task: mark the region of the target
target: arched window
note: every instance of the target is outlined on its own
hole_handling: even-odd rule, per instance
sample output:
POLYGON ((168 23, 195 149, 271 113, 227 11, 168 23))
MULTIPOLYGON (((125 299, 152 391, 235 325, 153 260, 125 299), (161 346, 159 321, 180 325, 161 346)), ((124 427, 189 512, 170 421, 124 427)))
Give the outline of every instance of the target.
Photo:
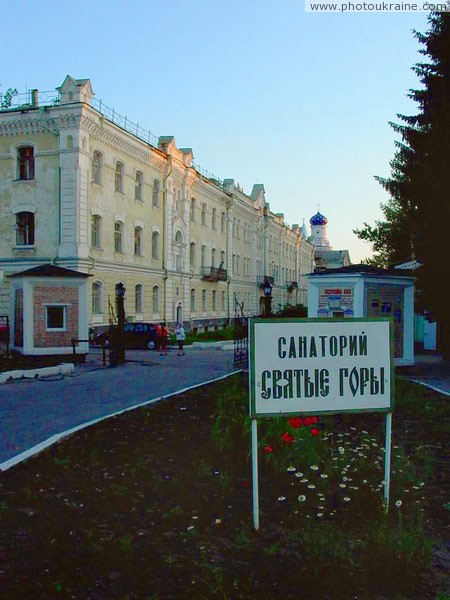
POLYGON ((92 247, 97 248, 101 248, 101 230, 102 218, 98 215, 92 215, 91 220, 91 243, 92 247))
POLYGON ((212 292, 212 310, 215 311, 217 310, 217 292, 218 291, 214 290, 212 292))
POLYGON ((221 295, 222 299, 222 310, 225 311, 226 309, 226 298, 225 291, 222 291, 221 295))
POLYGON ((118 161, 116 162, 115 175, 115 191, 123 193, 124 189, 124 165, 122 162, 118 161))
POLYGON ((211 253, 211 267, 215 268, 216 256, 216 249, 214 248, 212 248, 211 253))
POLYGON ((159 257, 159 233, 155 230, 152 234, 152 258, 154 259, 158 259, 159 257))
POLYGON ((142 255, 142 229, 139 225, 135 227, 134 236, 134 251, 135 255, 140 256, 142 255))
POLYGON ((143 195, 143 173, 139 171, 137 171, 135 175, 135 200, 137 200, 142 201, 143 195))
POLYGON ((176 233, 175 237, 175 241, 178 243, 182 243, 183 241, 183 237, 181 231, 178 230, 176 233))
POLYGON ((190 210, 190 219, 191 221, 195 221, 196 203, 196 199, 192 197, 191 199, 190 210))
POLYGON ((66 139, 66 145, 67 149, 73 149, 73 137, 69 135, 66 139))
POLYGON ((213 208, 212 211, 212 228, 215 229, 216 229, 217 212, 216 208, 213 208))
POLYGON ((207 208, 206 203, 202 203, 201 210, 201 225, 202 225, 206 226, 206 214, 207 208))
POLYGON ((201 264, 202 274, 206 264, 206 246, 204 245, 202 245, 201 250, 201 264))
POLYGON ((221 253, 221 259, 220 268, 225 269, 225 251, 222 250, 221 253))
POLYGON ((143 294, 144 296, 144 289, 142 284, 138 283, 135 287, 135 312, 138 313, 143 313, 144 299, 143 294))
POLYGON ((195 289, 191 289, 190 294, 190 308, 191 312, 195 312, 196 308, 196 296, 195 289))
POLYGON ((103 284, 97 281, 92 283, 92 314, 103 314, 103 284))
POLYGON ((160 182, 158 179, 154 179, 153 184, 152 198, 152 202, 153 206, 158 207, 160 206, 160 182))
POLYGON ((92 168, 92 179, 93 183, 97 184, 101 184, 102 180, 102 172, 103 158, 102 153, 98 151, 93 151, 92 168))
POLYGON ((195 268, 196 262, 196 246, 195 242, 191 242, 190 245, 190 268, 193 269, 195 268))
POLYGON ((33 213, 29 212, 20 212, 16 214, 16 245, 21 246, 27 246, 34 245, 35 241, 35 218, 33 213))
POLYGON ((123 223, 119 221, 115 221, 114 232, 114 251, 117 252, 122 253, 123 251, 123 223))
POLYGON ((155 285, 152 290, 152 309, 154 313, 155 313, 159 312, 160 308, 160 293, 159 286, 155 285))
POLYGON ((207 293, 206 289, 203 289, 202 292, 202 311, 205 312, 206 312, 207 308, 207 293))
POLYGON ((225 228, 226 222, 226 217, 225 212, 222 212, 221 215, 221 232, 224 233, 226 233, 225 232, 226 226, 225 228))

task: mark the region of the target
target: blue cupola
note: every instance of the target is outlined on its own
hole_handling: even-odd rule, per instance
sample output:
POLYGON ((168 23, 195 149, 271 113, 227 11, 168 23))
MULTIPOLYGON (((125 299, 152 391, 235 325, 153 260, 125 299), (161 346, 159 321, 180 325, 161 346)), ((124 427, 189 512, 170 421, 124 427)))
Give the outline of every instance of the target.
POLYGON ((310 225, 313 226, 322 225, 326 225, 327 223, 327 218, 319 212, 317 212, 310 220, 310 225))

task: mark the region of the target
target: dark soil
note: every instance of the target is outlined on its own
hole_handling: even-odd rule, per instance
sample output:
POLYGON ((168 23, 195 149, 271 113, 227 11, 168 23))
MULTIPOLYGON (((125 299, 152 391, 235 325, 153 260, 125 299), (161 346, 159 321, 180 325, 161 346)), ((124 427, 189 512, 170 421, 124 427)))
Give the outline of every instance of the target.
MULTIPOLYGON (((255 533, 252 524, 252 491, 248 436, 237 436, 231 446, 221 451, 210 436, 217 413, 216 397, 225 384, 221 382, 127 413, 81 431, 0 475, 0 596, 6 600, 74 598, 78 600, 173 599, 210 599, 400 600, 444 600, 450 593, 448 578, 449 555, 444 543, 448 533, 448 510, 449 476, 444 470, 442 429, 433 428, 434 418, 399 408, 395 417, 395 439, 411 449, 423 443, 433 451, 424 517, 428 534, 433 543, 433 562, 418 572, 407 564, 356 562, 344 557, 307 555, 301 541, 301 527, 293 525, 287 506, 280 506, 276 499, 283 491, 276 474, 263 460, 260 469, 261 529, 255 533)), ((444 397, 431 393, 427 397, 437 405, 442 419, 449 416, 444 397)), ((362 416, 346 416, 338 422, 343 429, 362 416)), ((370 415, 365 426, 378 428, 380 415, 370 415)), ((352 539, 346 543, 351 554, 352 539)), ((239 385, 246 387, 245 375, 239 385)))

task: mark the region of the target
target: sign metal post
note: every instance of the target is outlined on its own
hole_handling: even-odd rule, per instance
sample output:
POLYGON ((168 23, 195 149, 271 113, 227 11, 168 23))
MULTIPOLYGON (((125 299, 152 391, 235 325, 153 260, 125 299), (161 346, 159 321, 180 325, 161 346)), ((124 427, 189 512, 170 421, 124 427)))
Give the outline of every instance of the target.
POLYGON ((252 454, 253 523, 256 530, 260 528, 259 511, 258 452, 257 418, 281 415, 296 415, 300 414, 317 415, 347 413, 386 412, 385 446, 384 499, 386 511, 389 507, 392 418, 394 383, 393 322, 388 318, 356 319, 264 319, 252 318, 250 322, 249 334, 250 350, 249 375, 252 454))
POLYGON ((255 530, 259 530, 259 492, 258 469, 258 447, 257 424, 257 419, 253 417, 251 422, 252 442, 252 476, 253 498, 253 521, 255 530))

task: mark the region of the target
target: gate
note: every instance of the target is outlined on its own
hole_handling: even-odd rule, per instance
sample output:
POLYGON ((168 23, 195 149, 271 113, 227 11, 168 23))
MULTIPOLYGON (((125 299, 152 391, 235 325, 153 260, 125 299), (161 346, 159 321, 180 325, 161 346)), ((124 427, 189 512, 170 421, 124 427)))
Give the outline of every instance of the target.
POLYGON ((248 368, 248 317, 245 316, 244 311, 244 303, 239 303, 236 294, 234 294, 234 320, 233 324, 234 332, 234 366, 240 367, 245 369, 248 368))

